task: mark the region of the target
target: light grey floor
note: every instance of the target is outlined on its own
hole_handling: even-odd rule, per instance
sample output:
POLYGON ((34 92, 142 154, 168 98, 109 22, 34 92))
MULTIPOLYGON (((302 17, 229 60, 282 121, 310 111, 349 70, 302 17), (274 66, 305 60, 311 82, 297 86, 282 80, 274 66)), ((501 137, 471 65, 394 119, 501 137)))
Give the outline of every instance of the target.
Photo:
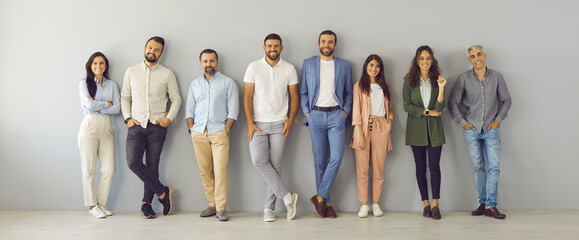
POLYGON ((114 212, 113 216, 103 219, 94 219, 85 211, 4 210, 0 210, 0 239, 14 239, 18 240, 31 239, 128 239, 142 240, 153 239, 367 239, 579 239, 579 210, 520 210, 502 211, 507 214, 507 220, 498 220, 483 216, 472 217, 467 211, 443 211, 443 219, 438 221, 422 217, 420 212, 386 212, 384 217, 370 217, 364 219, 358 218, 355 213, 341 213, 337 219, 322 219, 309 212, 299 212, 295 220, 289 221, 285 220, 285 212, 276 212, 277 221, 272 223, 264 223, 260 212, 230 212, 230 222, 219 222, 215 217, 203 218, 198 217, 199 212, 181 212, 168 216, 160 216, 155 219, 149 220, 142 218, 138 212, 114 212))

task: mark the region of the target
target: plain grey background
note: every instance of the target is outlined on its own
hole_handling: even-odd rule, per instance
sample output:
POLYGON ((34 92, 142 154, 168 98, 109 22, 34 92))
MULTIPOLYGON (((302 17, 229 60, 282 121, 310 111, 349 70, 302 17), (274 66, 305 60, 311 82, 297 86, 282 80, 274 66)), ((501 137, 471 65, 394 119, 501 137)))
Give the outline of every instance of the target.
MULTIPOLYGON (((384 59, 387 81, 391 84, 395 111, 392 135, 394 150, 388 153, 381 204, 386 211, 420 211, 422 207, 414 173, 415 169, 411 148, 404 145, 406 118, 401 99, 402 83, 416 48, 424 44, 431 45, 447 80, 447 97, 459 73, 472 69, 464 52, 469 45, 482 44, 488 51, 487 66, 503 73, 513 101, 509 116, 501 125, 502 145, 501 172, 498 201, 500 209, 574 209, 579 207, 577 142, 579 109, 576 92, 579 86, 574 70, 578 65, 579 45, 576 11, 579 5, 576 1, 425 1, 184 1, 63 1, 0 0, 0 110, 0 176, 1 188, 0 209, 34 209, 75 210, 86 209, 83 205, 77 134, 82 117, 78 93, 78 82, 85 76, 84 65, 92 52, 101 51, 109 58, 111 79, 121 87, 126 68, 142 62, 145 42, 150 36, 159 35, 166 39, 165 51, 159 62, 175 71, 183 100, 191 81, 203 73, 197 58, 201 49, 212 48, 218 51, 220 58, 219 70, 236 81, 241 90, 245 69, 250 62, 263 57, 263 37, 272 32, 282 35, 284 48, 282 58, 294 64, 300 73, 303 59, 319 54, 317 43, 318 33, 331 28, 339 36, 335 55, 351 61, 354 83, 361 77, 362 63, 369 54, 376 53, 384 59)), ((162 156, 160 174, 163 183, 172 184, 176 190, 176 211, 200 211, 206 207, 193 149, 184 118, 185 101, 177 117, 170 127, 162 156)), ((447 141, 443 148, 441 163, 442 175, 441 210, 468 210, 478 206, 471 161, 468 155, 461 126, 453 122, 446 111, 443 117, 447 141)), ((231 134, 228 210, 237 211, 258 211, 262 209, 265 184, 249 158, 245 116, 242 110, 231 134)), ((304 117, 300 110, 287 144, 282 176, 290 190, 299 193, 298 211, 314 211, 308 199, 315 194, 315 181, 309 130, 301 124, 304 117)), ((112 210, 139 210, 143 190, 142 183, 126 166, 125 152, 126 128, 118 114, 113 119, 116 130, 116 171, 107 207, 112 210)), ((332 193, 333 202, 339 211, 358 211, 353 150, 348 147, 332 193)), ((348 143, 352 131, 349 127, 346 138, 348 143)), ((278 203, 279 210, 286 210, 278 203)))

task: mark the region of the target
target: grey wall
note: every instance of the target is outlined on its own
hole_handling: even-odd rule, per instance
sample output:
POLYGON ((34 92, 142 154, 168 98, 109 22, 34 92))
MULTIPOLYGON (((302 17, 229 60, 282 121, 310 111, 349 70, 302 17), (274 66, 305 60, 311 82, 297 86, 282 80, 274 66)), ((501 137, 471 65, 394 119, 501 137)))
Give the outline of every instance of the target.
MULTIPOLYGON (((363 60, 371 53, 377 53, 385 60, 387 81, 392 85, 395 111, 393 134, 394 149, 387 156, 382 204, 387 211, 421 210, 422 206, 414 175, 414 163, 410 148, 404 145, 406 115, 401 104, 402 81, 416 48, 423 44, 431 45, 447 79, 449 92, 459 74, 471 68, 463 51, 471 44, 483 44, 488 50, 487 66, 503 72, 512 96, 513 106, 501 128, 503 146, 499 190, 499 207, 506 209, 569 209, 579 207, 577 142, 579 112, 576 91, 579 87, 576 74, 579 40, 576 11, 579 5, 576 1, 392 1, 125 1, 14 1, 0 0, 0 110, 0 157, 0 209, 83 209, 80 165, 77 143, 77 132, 82 118, 78 94, 78 83, 84 76, 84 64, 92 52, 101 51, 109 57, 111 78, 121 87, 125 69, 142 61, 145 41, 153 35, 163 36, 168 43, 160 62, 174 71, 178 79, 181 95, 185 99, 189 83, 203 72, 197 62, 198 53, 205 48, 215 48, 220 56, 220 70, 235 79, 241 90, 244 72, 249 63, 263 56, 262 42, 267 33, 278 32, 284 40, 283 58, 294 64, 300 73, 303 59, 318 54, 316 42, 321 30, 332 29, 338 34, 339 44, 335 54, 352 62, 355 82, 360 77, 363 60)), ((176 187, 176 210, 199 211, 206 205, 189 136, 186 131, 183 105, 177 118, 170 127, 162 157, 161 180, 176 187)), ((460 126, 451 121, 449 112, 442 114, 447 137, 442 156, 442 209, 465 210, 475 208, 477 199, 470 162, 460 126)), ((262 209, 265 184, 249 160, 245 114, 241 114, 232 131, 228 209, 236 211, 253 211, 262 209)), ((303 115, 300 110, 287 145, 283 176, 288 188, 300 194, 299 211, 314 211, 307 198, 315 194, 315 182, 309 130, 302 125, 303 115)), ((116 129, 117 169, 107 207, 114 210, 138 210, 143 186, 126 165, 125 152, 126 129, 119 114, 113 118, 116 129)), ((357 211, 359 205, 356 194, 354 154, 348 147, 332 195, 333 202, 340 211, 357 211)))

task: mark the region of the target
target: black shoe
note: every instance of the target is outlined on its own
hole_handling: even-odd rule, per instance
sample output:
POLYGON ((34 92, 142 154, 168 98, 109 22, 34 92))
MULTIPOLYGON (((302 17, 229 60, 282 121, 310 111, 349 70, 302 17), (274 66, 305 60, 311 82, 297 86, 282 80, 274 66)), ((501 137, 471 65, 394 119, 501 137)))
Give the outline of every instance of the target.
POLYGON ((156 213, 154 212, 150 203, 143 203, 141 209, 141 214, 144 218, 149 219, 154 218, 156 217, 156 213))
POLYGON ((433 217, 432 216, 432 213, 430 205, 429 205, 425 207, 424 206, 423 212, 423 216, 429 218, 433 217))
POLYGON ((159 203, 160 201, 163 206, 163 213, 164 215, 168 215, 172 213, 173 205, 173 194, 174 192, 172 186, 169 186, 165 187, 165 194, 163 199, 160 199, 159 197, 159 203))
POLYGON ((435 207, 432 208, 432 217, 434 220, 438 220, 441 219, 441 214, 439 208, 435 206, 435 207))

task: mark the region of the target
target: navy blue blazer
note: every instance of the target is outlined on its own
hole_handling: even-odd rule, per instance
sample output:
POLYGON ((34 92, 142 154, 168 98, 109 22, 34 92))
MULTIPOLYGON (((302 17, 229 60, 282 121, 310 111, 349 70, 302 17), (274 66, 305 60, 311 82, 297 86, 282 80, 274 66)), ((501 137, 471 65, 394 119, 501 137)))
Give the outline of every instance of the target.
MULTIPOLYGON (((302 67, 302 79, 300 89, 300 103, 304 115, 310 112, 313 108, 319 94, 320 78, 320 59, 319 55, 304 60, 302 67)), ((353 90, 351 64, 346 60, 334 57, 335 71, 334 78, 335 78, 334 82, 335 96, 342 110, 346 112, 350 117, 353 101, 353 90)), ((308 126, 307 117, 304 123, 304 125, 308 126)))

